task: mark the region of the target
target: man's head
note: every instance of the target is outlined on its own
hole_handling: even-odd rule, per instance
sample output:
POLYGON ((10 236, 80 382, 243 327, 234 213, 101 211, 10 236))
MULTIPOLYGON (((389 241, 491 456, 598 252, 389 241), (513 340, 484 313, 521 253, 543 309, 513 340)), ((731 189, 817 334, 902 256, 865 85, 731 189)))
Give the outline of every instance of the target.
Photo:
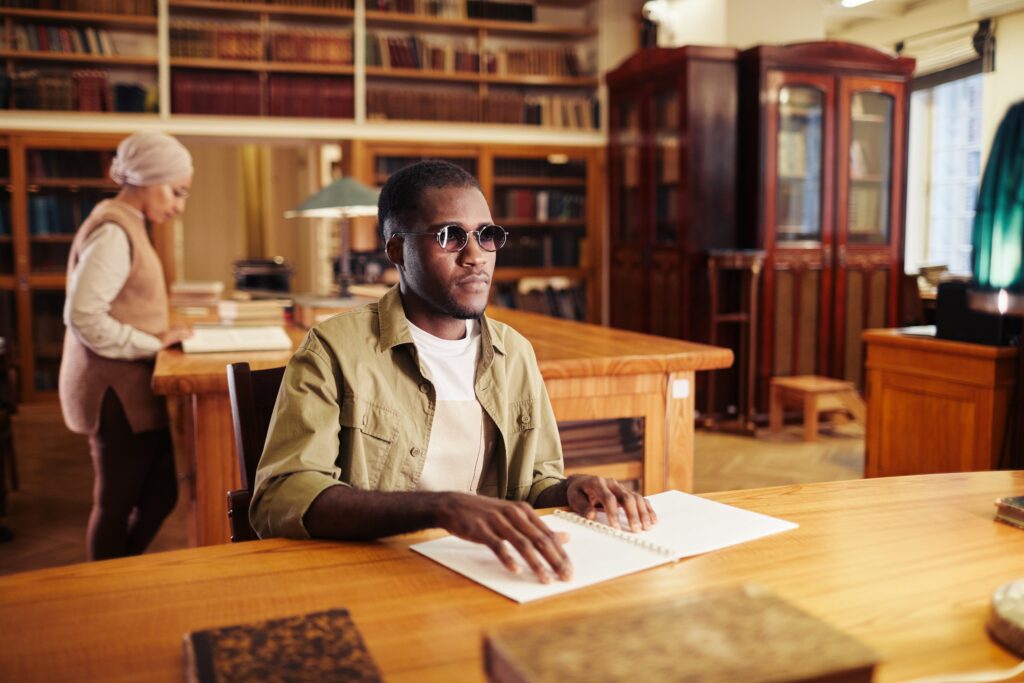
POLYGON ((398 267, 406 313, 418 326, 423 319, 463 319, 479 317, 485 309, 495 262, 495 253, 482 247, 494 248, 494 243, 487 240, 492 231, 488 229, 483 233, 484 245, 480 241, 481 233, 473 233, 492 224, 490 210, 475 178, 461 168, 445 161, 429 160, 411 165, 392 175, 382 188, 378 203, 378 222, 389 260, 398 267), (457 243, 449 241, 462 236, 463 229, 468 237, 462 250, 455 250, 457 243), (452 236, 444 247, 437 238, 439 232, 443 237, 452 236))

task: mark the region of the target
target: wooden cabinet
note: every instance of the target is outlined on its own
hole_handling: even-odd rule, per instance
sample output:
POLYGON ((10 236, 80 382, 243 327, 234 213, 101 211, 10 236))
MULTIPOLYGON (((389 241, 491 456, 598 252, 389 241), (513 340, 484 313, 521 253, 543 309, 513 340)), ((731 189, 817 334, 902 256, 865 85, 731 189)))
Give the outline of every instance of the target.
POLYGON ((867 351, 868 413, 865 474, 871 477, 998 469, 1016 378, 1018 349, 1014 347, 995 347, 904 335, 895 330, 870 330, 863 335, 867 351))
POLYGON ((898 283, 902 268, 908 91, 914 60, 898 58, 861 46, 832 41, 784 46, 758 46, 740 55, 740 244, 765 250, 766 258, 761 307, 760 337, 763 341, 757 363, 759 405, 765 408, 770 377, 805 374, 830 376, 863 384, 863 347, 859 336, 868 327, 894 326, 898 318, 898 283))
MULTIPOLYGON (((440 158, 457 164, 477 177, 490 206, 494 222, 509 229, 509 242, 498 254, 492 293, 499 305, 599 323, 601 314, 601 275, 603 259, 602 221, 604 200, 601 184, 602 149, 590 147, 553 147, 498 145, 402 145, 356 141, 348 145, 348 171, 368 184, 381 186, 390 174, 421 159, 440 158), (530 284, 539 287, 540 296, 530 296, 530 284)), ((359 223, 352 241, 357 249, 382 251, 383 246, 377 243, 375 220, 367 219, 359 223)))
POLYGON ((30 400, 55 392, 64 335, 63 315, 66 265, 72 238, 79 225, 97 202, 115 195, 118 187, 106 175, 120 136, 11 133, 4 141, 8 170, 0 170, 0 174, 8 175, 0 231, 0 332, 7 341, 8 362, 18 370, 21 400, 30 400))
POLYGON ((709 249, 734 247, 737 239, 735 221, 737 80, 736 51, 730 48, 686 46, 678 49, 653 48, 640 51, 607 75, 610 107, 609 151, 610 257, 610 322, 615 327, 692 340, 708 339, 709 301, 706 265, 709 249))

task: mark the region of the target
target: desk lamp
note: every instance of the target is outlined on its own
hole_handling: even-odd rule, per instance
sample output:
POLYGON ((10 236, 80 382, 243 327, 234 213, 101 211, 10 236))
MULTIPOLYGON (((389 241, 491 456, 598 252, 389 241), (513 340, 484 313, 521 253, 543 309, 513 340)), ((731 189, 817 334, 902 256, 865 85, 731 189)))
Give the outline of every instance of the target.
POLYGON ((330 218, 340 219, 340 228, 341 250, 338 283, 340 288, 339 297, 346 298, 350 296, 349 287, 351 280, 349 218, 376 216, 377 210, 378 191, 350 177, 340 177, 307 199, 294 209, 285 212, 285 217, 330 218))

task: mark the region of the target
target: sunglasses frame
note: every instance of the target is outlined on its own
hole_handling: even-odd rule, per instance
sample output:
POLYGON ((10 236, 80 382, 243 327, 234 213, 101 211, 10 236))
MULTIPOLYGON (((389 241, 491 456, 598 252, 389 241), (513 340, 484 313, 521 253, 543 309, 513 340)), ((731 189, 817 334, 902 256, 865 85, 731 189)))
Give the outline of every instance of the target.
POLYGON ((481 249, 490 253, 495 253, 507 244, 509 231, 500 225, 494 224, 489 224, 472 231, 468 230, 457 224, 451 223, 443 225, 437 232, 394 232, 391 236, 424 236, 433 237, 438 246, 446 253, 461 253, 469 243, 471 235, 475 237, 481 249), (480 236, 480 232, 490 228, 498 228, 503 236, 502 241, 492 251, 484 246, 480 236), (465 233, 466 237, 460 248, 450 250, 446 245, 447 240, 451 240, 455 245, 459 242, 449 237, 443 239, 442 235, 446 233, 449 228, 455 228, 465 233))

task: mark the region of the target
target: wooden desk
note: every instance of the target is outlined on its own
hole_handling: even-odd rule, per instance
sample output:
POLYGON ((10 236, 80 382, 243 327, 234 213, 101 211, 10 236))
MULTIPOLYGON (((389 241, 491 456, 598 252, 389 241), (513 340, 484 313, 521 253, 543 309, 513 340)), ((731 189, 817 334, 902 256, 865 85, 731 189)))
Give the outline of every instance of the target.
POLYGON ((988 346, 901 334, 897 329, 867 330, 863 334, 867 354, 867 415, 865 472, 868 477, 997 469, 1003 443, 1010 400, 1017 378, 1017 348, 988 346))
POLYGON ((880 683, 948 672, 1012 667, 1018 660, 989 639, 984 628, 990 594, 999 584, 1022 577, 1024 531, 992 521, 995 497, 1024 494, 1024 472, 989 472, 807 484, 709 495, 713 499, 798 522, 799 529, 526 605, 518 605, 405 548, 423 535, 356 544, 271 540, 193 549, 23 573, 0 577, 0 624, 6 625, 0 656, 0 678, 13 681, 40 680, 181 682, 183 675, 182 635, 188 631, 343 606, 349 608, 386 680, 398 682, 483 681, 481 633, 499 623, 534 622, 626 605, 643 605, 701 589, 754 580, 876 649, 882 661, 876 680, 880 683))
MULTIPOLYGON (((731 350, 564 320, 518 311, 490 308, 488 314, 520 331, 533 344, 557 420, 563 421, 631 417, 644 417, 644 461, 635 471, 586 469, 603 475, 641 478, 646 493, 673 488, 691 491, 693 472, 694 372, 727 367, 733 362, 731 350)), ((180 469, 184 463, 190 470, 178 473, 190 478, 190 495, 194 509, 191 541, 199 546, 226 542, 231 538, 226 512, 225 492, 240 485, 228 396, 225 365, 245 359, 257 369, 281 366, 287 362, 291 352, 186 355, 179 351, 163 351, 158 355, 153 381, 154 392, 168 397, 180 469)), ((297 344, 305 332, 295 327, 290 332, 297 344)))

